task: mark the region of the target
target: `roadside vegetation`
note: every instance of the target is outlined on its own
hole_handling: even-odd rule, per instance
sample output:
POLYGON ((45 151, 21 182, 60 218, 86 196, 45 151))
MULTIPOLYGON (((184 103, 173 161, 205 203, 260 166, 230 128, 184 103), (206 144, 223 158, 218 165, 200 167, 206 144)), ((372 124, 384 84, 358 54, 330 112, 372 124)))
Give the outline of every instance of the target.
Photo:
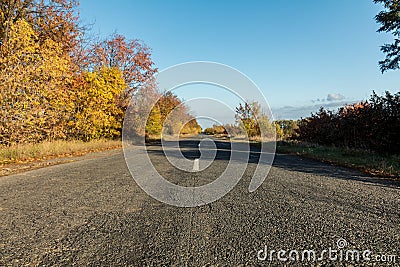
POLYGON ((400 178, 400 155, 381 154, 365 150, 321 145, 296 141, 279 141, 277 144, 277 152, 303 156, 310 158, 343 166, 354 168, 366 173, 376 176, 381 176, 395 178, 400 178))
POLYGON ((298 122, 298 128, 295 133, 290 139, 295 140, 290 143, 281 143, 278 149, 284 152, 291 152, 344 165, 358 168, 371 174, 393 177, 400 177, 400 92, 393 95, 388 92, 383 96, 379 96, 374 92, 371 96, 370 100, 340 108, 335 112, 326 110, 322 108, 315 114, 298 122))
POLYGON ((243 139, 247 134, 249 141, 268 142, 271 138, 270 134, 275 134, 277 142, 277 152, 294 154, 358 169, 369 174, 390 177, 400 178, 400 93, 392 94, 387 92, 382 96, 378 96, 374 91, 369 100, 359 103, 344 106, 335 111, 326 110, 322 108, 316 113, 306 118, 298 120, 280 120, 272 122, 264 115, 256 112, 260 110, 258 102, 241 104, 236 110, 236 123, 232 125, 218 125, 205 129, 204 133, 221 137, 228 137, 234 139, 243 139), (262 138, 259 133, 262 126, 267 133, 268 138, 262 138))
POLYGON ((113 147, 117 139, 120 139, 125 111, 131 103, 146 102, 146 98, 160 98, 153 110, 142 135, 159 137, 167 113, 180 105, 178 115, 170 126, 170 132, 175 132, 178 127, 185 134, 196 133, 202 131, 196 121, 190 116, 189 111, 173 93, 163 94, 153 81, 153 75, 158 72, 151 57, 151 49, 141 41, 136 39, 128 40, 122 35, 116 33, 104 39, 91 37, 90 28, 80 24, 77 0, 14 0, 0 2, 0 149, 2 162, 52 155, 61 155, 79 151, 113 147), (105 140, 110 140, 108 145, 105 140))
POLYGON ((359 149, 371 151, 384 154, 400 154, 400 140, 399 136, 400 130, 400 92, 393 95, 388 92, 383 96, 379 96, 374 92, 369 100, 356 104, 344 106, 336 111, 330 111, 322 108, 315 114, 313 114, 309 117, 299 121, 296 139, 310 143, 314 143, 322 145, 359 149))
MULTIPOLYGON (((156 85, 153 77, 158 71, 152 59, 151 49, 141 41, 135 39, 127 40, 123 35, 115 34, 103 39, 91 38, 89 28, 79 23, 78 0, 14 0, 0 1, 0 164, 73 153, 113 147, 121 137, 124 117, 129 105, 133 106, 130 123, 140 122, 149 107, 145 104, 156 101, 144 126, 137 128, 134 134, 144 136, 148 140, 157 140, 163 135, 188 135, 201 133, 202 129, 181 100, 171 92, 164 92, 156 85), (172 111, 175 116, 168 116, 172 111)), ((398 177, 398 156, 400 152, 400 93, 379 96, 374 92, 368 101, 345 106, 336 111, 321 109, 309 117, 296 121, 288 120, 272 121, 257 102, 241 103, 236 109, 236 123, 226 125, 216 125, 203 131, 207 134, 234 139, 243 138, 247 135, 251 141, 263 142, 275 139, 288 142, 279 143, 278 149, 338 163, 359 167, 374 173, 398 177)), ((380 26, 379 31, 393 34, 396 42, 382 46, 381 50, 386 54, 386 59, 379 62, 382 72, 399 69, 400 53, 399 31, 400 19, 392 14, 398 14, 400 7, 396 1, 374 0, 384 5, 384 9, 375 17, 380 26)))
POLYGON ((26 144, 20 144, 8 147, 0 147, 0 166, 4 166, 8 164, 18 163, 22 163, 39 160, 45 160, 62 156, 62 157, 79 156, 91 152, 101 151, 110 149, 121 148, 121 141, 117 140, 100 139, 87 142, 79 140, 73 140, 69 141, 63 140, 51 141, 46 141, 38 143, 26 144))
MULTIPOLYGON (((159 140, 162 134, 171 136, 178 135, 190 135, 202 133, 202 129, 193 116, 189 112, 189 108, 185 105, 182 102, 177 96, 170 92, 167 92, 158 96, 156 103, 152 108, 149 116, 146 122, 144 133, 147 140, 159 140)), ((140 115, 143 112, 137 112, 137 120, 141 120, 140 115)), ((140 129, 136 129, 136 134, 140 136, 140 129)))
POLYGON ((217 125, 213 125, 212 127, 204 129, 204 133, 210 135, 214 135, 222 137, 228 137, 235 139, 244 139, 252 141, 258 141, 262 140, 265 141, 274 140, 276 133, 281 134, 282 130, 279 124, 272 122, 269 116, 263 112, 259 102, 240 103, 238 107, 236 107, 235 124, 217 125))
MULTIPOLYGON (((356 168, 371 174, 400 178, 400 92, 393 94, 387 92, 382 97, 373 92, 369 100, 342 107, 335 111, 327 110, 321 107, 319 111, 306 118, 297 121, 285 120, 270 122, 267 117, 259 113, 260 109, 258 103, 246 103, 236 108, 236 123, 232 125, 215 125, 211 128, 205 129, 204 133, 222 136, 233 138, 247 134, 250 140, 263 142, 267 140, 260 136, 260 128, 267 126, 267 132, 273 133, 277 142, 277 152, 291 153, 329 162, 356 168)), ((392 34, 394 38, 394 42, 390 44, 384 44, 380 50, 386 55, 385 59, 379 62, 380 69, 383 73, 389 70, 396 70, 400 68, 400 19, 398 15, 400 8, 398 1, 390 0, 374 0, 374 2, 383 5, 384 9, 376 15, 375 20, 380 26, 377 32, 384 32, 392 34)))

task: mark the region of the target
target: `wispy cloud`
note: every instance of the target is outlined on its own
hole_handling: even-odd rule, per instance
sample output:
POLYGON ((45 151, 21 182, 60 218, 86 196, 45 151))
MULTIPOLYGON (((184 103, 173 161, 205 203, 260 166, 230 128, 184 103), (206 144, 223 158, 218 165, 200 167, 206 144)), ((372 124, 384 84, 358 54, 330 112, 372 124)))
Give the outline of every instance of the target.
POLYGON ((311 100, 312 103, 324 102, 327 100, 324 98, 320 99, 322 98, 318 98, 314 100, 311 100))

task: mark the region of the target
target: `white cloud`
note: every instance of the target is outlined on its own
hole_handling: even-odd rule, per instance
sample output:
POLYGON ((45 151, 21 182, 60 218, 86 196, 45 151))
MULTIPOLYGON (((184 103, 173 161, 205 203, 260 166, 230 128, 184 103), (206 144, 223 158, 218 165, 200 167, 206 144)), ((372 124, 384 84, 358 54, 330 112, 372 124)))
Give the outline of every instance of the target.
POLYGON ((337 94, 333 93, 334 94, 328 94, 328 95, 326 99, 326 100, 331 102, 332 101, 339 101, 344 99, 346 98, 342 95, 341 94, 337 94))

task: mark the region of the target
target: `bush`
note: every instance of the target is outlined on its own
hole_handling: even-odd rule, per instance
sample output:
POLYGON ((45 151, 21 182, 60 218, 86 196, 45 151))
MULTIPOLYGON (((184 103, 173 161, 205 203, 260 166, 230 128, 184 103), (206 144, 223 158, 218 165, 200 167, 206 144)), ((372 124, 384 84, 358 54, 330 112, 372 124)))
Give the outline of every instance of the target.
POLYGON ((328 111, 322 108, 316 114, 312 114, 311 117, 303 119, 299 122, 299 127, 296 131, 298 135, 295 139, 325 145, 356 148, 371 150, 382 153, 400 154, 400 92, 393 95, 388 92, 383 96, 378 96, 374 91, 370 99, 371 100, 343 107, 336 112, 328 111))

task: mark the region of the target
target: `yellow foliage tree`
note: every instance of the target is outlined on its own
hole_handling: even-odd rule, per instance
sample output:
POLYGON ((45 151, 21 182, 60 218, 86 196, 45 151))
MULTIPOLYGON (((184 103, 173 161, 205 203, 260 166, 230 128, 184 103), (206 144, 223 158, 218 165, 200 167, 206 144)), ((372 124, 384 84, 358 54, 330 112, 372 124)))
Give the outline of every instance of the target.
POLYGON ((158 105, 154 106, 149 115, 147 120, 145 130, 149 138, 150 135, 151 137, 158 136, 161 134, 162 128, 162 118, 160 110, 158 106, 156 106, 158 105))
POLYGON ((202 128, 201 127, 196 120, 196 119, 192 118, 194 119, 189 120, 182 128, 180 132, 180 134, 199 134, 202 132, 202 128))
POLYGON ((68 86, 71 81, 70 62, 69 56, 62 52, 61 47, 51 39, 47 39, 43 42, 37 42, 38 36, 31 26, 24 20, 19 20, 15 23, 10 25, 10 33, 6 43, 2 44, 0 48, 1 55, 0 60, 0 102, 1 106, 0 115, 0 142, 4 145, 26 142, 39 141, 46 139, 65 138, 66 121, 73 106, 69 98, 68 86))
MULTIPOLYGON (((138 115, 131 121, 136 122, 146 108, 149 93, 157 90, 143 90, 152 86, 147 80, 157 71, 153 66, 149 49, 137 41, 126 41, 124 37, 119 35, 109 41, 91 45, 91 51, 85 48, 82 29, 79 25, 75 9, 78 2, 73 0, 41 1, 32 1, 15 0, 0 2, 0 145, 10 146, 17 143, 38 142, 45 140, 64 139, 79 139, 88 140, 102 137, 113 138, 120 135, 124 113, 128 100, 135 96, 141 104, 134 109, 138 115), (142 94, 131 94, 141 84, 142 94), (112 64, 107 60, 103 58, 113 58, 112 64), (125 90, 130 85, 131 91, 125 90)), ((154 121, 161 121, 161 108, 154 114, 154 121)), ((159 132, 160 125, 154 125, 153 131, 159 132)), ((144 132, 145 126, 141 125, 138 132, 144 132)))
POLYGON ((121 131, 124 111, 116 105, 119 98, 126 86, 122 72, 116 68, 102 67, 97 71, 83 73, 83 80, 77 88, 73 92, 73 101, 75 109, 73 117, 68 123, 74 136, 84 140, 96 139, 101 137, 112 138, 119 136, 121 131))

